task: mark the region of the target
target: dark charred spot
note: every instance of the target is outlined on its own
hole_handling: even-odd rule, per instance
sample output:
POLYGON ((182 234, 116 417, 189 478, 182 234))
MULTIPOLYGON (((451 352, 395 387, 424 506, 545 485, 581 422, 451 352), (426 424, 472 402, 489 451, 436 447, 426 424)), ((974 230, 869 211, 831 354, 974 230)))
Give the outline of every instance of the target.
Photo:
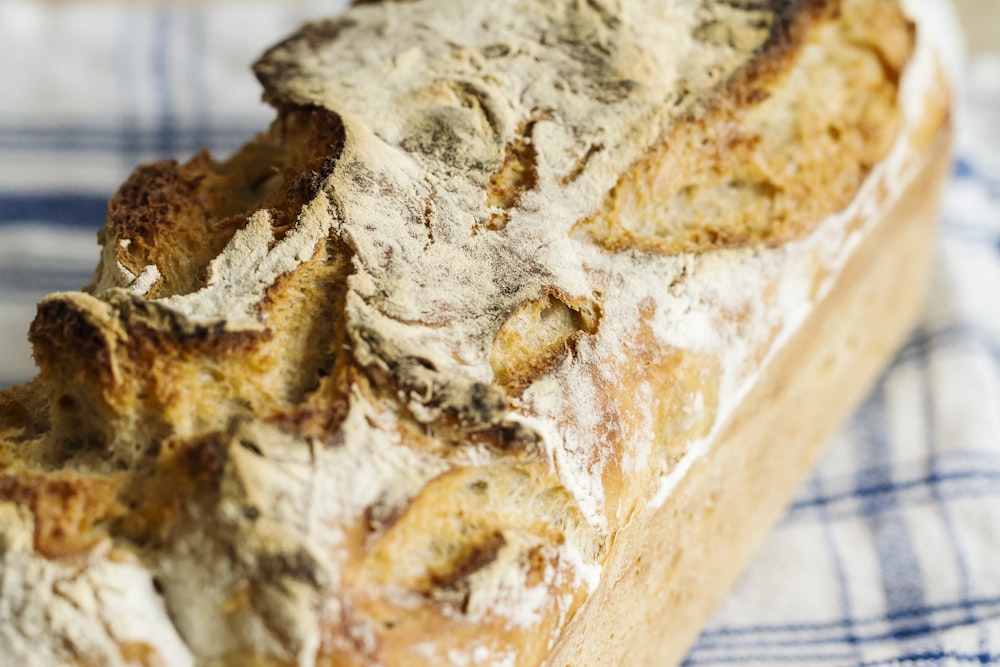
POLYGON ((383 496, 370 505, 366 507, 363 514, 366 526, 370 532, 384 531, 392 527, 405 513, 409 506, 409 502, 401 504, 397 503, 391 503, 383 496))
POLYGON ((114 293, 107 301, 113 306, 122 324, 130 333, 131 349, 141 358, 151 359, 153 355, 169 354, 173 350, 184 349, 190 352, 199 352, 217 356, 247 353, 261 343, 271 339, 274 334, 271 330, 255 331, 230 331, 225 328, 225 322, 218 322, 207 325, 193 323, 181 314, 150 300, 124 293, 114 293))
POLYGON ((238 443, 241 447, 260 457, 264 457, 263 452, 258 445, 252 442, 246 440, 242 440, 238 443))
POLYGON ((184 459, 183 463, 187 473, 192 477, 201 478, 205 477, 214 479, 220 476, 228 462, 228 455, 225 448, 220 442, 218 438, 213 436, 206 436, 187 445, 183 451, 184 459))
POLYGON ((753 88, 748 91, 746 98, 747 103, 751 105, 756 105, 766 100, 770 96, 769 92, 762 88, 753 88))
POLYGON ((489 58, 505 57, 511 53, 511 47, 506 44, 492 44, 482 48, 483 55, 489 58))
POLYGON ((210 328, 199 327, 180 334, 174 331, 166 331, 153 328, 144 323, 134 323, 130 329, 130 349, 136 353, 137 360, 143 359, 150 360, 155 356, 164 352, 172 356, 176 350, 183 348, 189 353, 201 353, 215 357, 233 356, 251 351, 260 343, 270 339, 274 334, 269 330, 254 332, 249 331, 227 332, 222 335, 214 335, 210 328))
POLYGON ((617 16, 614 10, 598 0, 587 0, 587 6, 593 10, 600 16, 602 21, 608 29, 613 30, 617 29, 621 25, 621 21, 617 16))
POLYGON ((422 367, 431 371, 437 371, 436 366, 429 360, 425 358, 419 357, 414 357, 413 360, 416 364, 422 367))
POLYGON ((574 182, 580 177, 592 158, 603 149, 603 145, 599 144, 592 144, 587 150, 574 164, 570 171, 559 179, 560 186, 567 186, 574 182))
POLYGON ((304 438, 313 438, 324 441, 328 440, 335 433, 346 417, 348 407, 345 390, 336 396, 318 403, 307 402, 290 409, 281 411, 268 418, 268 422, 293 435, 304 438))
POLYGON ((540 438, 538 434, 528 427, 519 423, 505 421, 467 434, 461 442, 485 447, 496 454, 504 456, 523 457, 531 457, 537 454, 540 438))
POLYGON ((492 385, 479 382, 475 382, 466 388, 467 392, 467 399, 454 401, 454 410, 457 417, 463 422, 472 427, 480 427, 490 425, 506 412, 508 408, 508 401, 504 393, 492 385))
POLYGON ((447 571, 431 574, 431 582, 433 586, 448 590, 454 590, 467 587, 466 579, 473 574, 494 562, 501 548, 507 543, 501 532, 497 531, 487 536, 485 540, 470 547, 451 563, 447 571))
POLYGON ((537 433, 523 424, 518 422, 506 422, 497 427, 499 434, 499 444, 505 451, 512 452, 521 452, 526 451, 539 443, 540 439, 537 433))

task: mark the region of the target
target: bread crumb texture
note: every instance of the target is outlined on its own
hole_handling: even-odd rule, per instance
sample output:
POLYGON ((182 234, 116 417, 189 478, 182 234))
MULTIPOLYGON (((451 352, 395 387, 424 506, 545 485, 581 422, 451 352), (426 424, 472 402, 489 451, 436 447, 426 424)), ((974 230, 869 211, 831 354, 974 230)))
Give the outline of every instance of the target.
POLYGON ((254 68, 278 117, 269 129, 223 163, 202 152, 186 163, 162 162, 139 167, 110 202, 100 264, 89 287, 44 298, 29 334, 41 375, 0 395, 0 656, 23 665, 187 666, 539 665, 594 588, 615 535, 652 496, 689 450, 710 437, 779 338, 806 311, 847 243, 844 213, 901 133, 896 91, 914 45, 914 28, 893 2, 878 0, 737 1, 733 0, 415 0, 360 3, 341 16, 313 23, 266 53, 254 68))

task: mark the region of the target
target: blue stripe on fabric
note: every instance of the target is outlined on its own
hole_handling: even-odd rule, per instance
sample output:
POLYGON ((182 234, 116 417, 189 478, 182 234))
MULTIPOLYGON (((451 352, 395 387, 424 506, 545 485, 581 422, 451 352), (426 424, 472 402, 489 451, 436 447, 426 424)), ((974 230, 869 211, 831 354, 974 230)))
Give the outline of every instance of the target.
MULTIPOLYGON (((833 560, 834 573, 838 584, 838 593, 841 610, 842 625, 838 629, 844 630, 844 636, 838 637, 838 643, 848 642, 852 647, 857 647, 858 641, 854 631, 853 614, 844 564, 831 525, 826 519, 825 512, 820 508, 820 516, 824 537, 833 560)), ((709 633, 703 633, 686 658, 683 665, 693 665, 700 662, 702 653, 718 648, 722 643, 726 649, 733 644, 742 644, 744 648, 757 648, 768 645, 768 642, 747 640, 734 642, 730 639, 726 640, 724 636, 716 637, 709 633)), ((814 488, 816 494, 821 496, 825 493, 822 484, 821 471, 817 470, 810 481, 810 486, 814 488)), ((843 656, 845 660, 859 658, 858 648, 854 648, 852 654, 843 656)))
POLYGON ((982 226, 965 224, 946 220, 942 227, 943 234, 949 240, 969 244, 990 246, 995 250, 1000 251, 1000 232, 982 226))
MULTIPOLYGON (((186 14, 188 21, 186 32, 190 40, 189 48, 185 50, 186 58, 187 85, 191 92, 194 117, 203 120, 195 125, 194 141, 202 146, 217 145, 216 133, 225 128, 214 129, 208 122, 211 118, 210 109, 209 87, 202 64, 206 61, 206 48, 205 7, 199 3, 191 5, 191 11, 186 14)), ((256 130, 248 130, 243 136, 250 137, 256 130)), ((230 147, 235 149, 241 142, 231 142, 230 147)))
POLYGON ((702 638, 727 637, 735 637, 756 634, 768 634, 834 631, 845 628, 849 623, 861 627, 899 621, 955 611, 963 609, 965 604, 971 604, 977 608, 996 607, 1000 612, 1000 597, 990 597, 988 598, 974 598, 957 602, 935 604, 887 612, 884 616, 870 617, 859 617, 850 621, 843 619, 820 622, 779 624, 713 628, 707 629, 702 633, 702 638))
POLYGON ((160 127, 149 129, 140 128, 138 119, 123 114, 110 124, 82 123, 55 123, 43 125, 27 125, 0 121, 0 149, 39 153, 84 154, 158 153, 166 156, 195 151, 205 148, 218 152, 227 152, 237 148, 262 129, 241 117, 218 118, 214 123, 206 122, 204 115, 198 119, 178 119, 169 126, 169 130, 160 127))
POLYGON ((124 165, 133 165, 137 162, 140 152, 134 144, 140 135, 139 112, 139 105, 136 98, 137 80, 135 69, 138 58, 135 52, 137 25, 134 14, 130 12, 121 12, 122 20, 118 35, 116 60, 118 64, 116 71, 119 93, 123 115, 120 122, 118 136, 121 146, 116 152, 120 154, 124 165))
MULTIPOLYGON (((898 656, 881 660, 856 663, 858 667, 876 667, 896 665, 902 663, 932 663, 946 660, 969 664, 992 665, 1000 663, 1000 654, 974 654, 940 651, 931 651, 898 656)), ((824 662, 850 660, 850 656, 832 653, 830 654, 803 654, 799 655, 765 654, 703 659, 693 659, 683 662, 684 666, 700 664, 737 664, 758 663, 762 664, 824 662)))
POLYGON ((779 653, 765 654, 751 654, 703 658, 695 655, 689 656, 680 666, 687 667, 700 664, 736 664, 759 663, 767 664, 784 663, 798 664, 822 662, 828 664, 832 661, 842 662, 856 660, 856 657, 852 654, 840 652, 820 653, 794 654, 788 655, 779 653))
MULTIPOLYGON (((823 507, 840 503, 893 494, 924 487, 929 488, 934 486, 952 482, 964 482, 980 480, 991 482, 1000 481, 1000 470, 992 471, 974 469, 954 472, 934 472, 919 478, 902 481, 885 481, 866 486, 858 486, 854 490, 814 497, 797 501, 790 506, 789 514, 812 508, 823 507)), ((886 509, 882 503, 872 504, 866 508, 877 514, 886 509)))
POLYGON ((25 292, 32 292, 32 298, 39 293, 47 294, 58 291, 75 291, 90 282, 94 271, 49 266, 40 268, 32 267, 19 267, 15 268, 0 266, 0 292, 4 292, 5 300, 10 301, 10 293, 25 292))
POLYGON ((99 229, 104 223, 110 193, 103 195, 76 193, 40 193, 22 194, 0 193, 0 226, 30 222, 37 222, 81 228, 99 229))
POLYGON ((970 161, 962 156, 959 156, 955 158, 953 165, 952 173, 955 178, 962 179, 968 179, 976 177, 976 171, 970 161))
POLYGON ((956 180, 973 181, 985 187, 991 198, 996 198, 1000 197, 1000 182, 993 178, 965 156, 960 156, 955 159, 952 172, 953 176, 956 180))
POLYGON ((924 662, 929 663, 935 662, 939 663, 946 660, 985 665, 991 665, 1000 663, 1000 654, 995 654, 984 652, 978 654, 960 653, 948 651, 933 651, 910 654, 874 661, 860 663, 857 667, 872 667, 889 666, 904 663, 924 662))
MULTIPOLYGON (((695 652, 743 651, 748 649, 799 648, 829 644, 843 644, 848 643, 855 645, 879 643, 891 640, 903 641, 972 625, 966 618, 933 619, 934 612, 903 619, 893 619, 881 618, 868 621, 866 625, 895 625, 889 630, 870 630, 869 634, 861 633, 855 634, 854 629, 863 629, 864 623, 859 623, 847 618, 840 627, 830 629, 816 636, 797 637, 793 636, 765 638, 755 638, 750 635, 732 638, 703 639, 698 642, 695 652)), ((966 605, 960 602, 955 604, 952 611, 964 614, 966 605)), ((994 607, 991 611, 1000 611, 1000 607, 994 607)))
POLYGON ((958 155, 953 162, 952 174, 955 179, 960 180, 973 180, 989 186, 995 185, 994 179, 966 156, 958 155))
POLYGON ((159 6, 156 12, 153 24, 153 37, 151 47, 151 57, 152 79, 154 83, 154 107, 156 111, 156 135, 158 139, 157 150, 158 154, 170 154, 174 149, 171 139, 175 136, 173 106, 173 84, 170 76, 169 61, 169 44, 172 31, 172 15, 165 7, 159 6))
POLYGON ((699 643, 691 657, 694 661, 723 658, 727 653, 743 654, 749 651, 778 651, 788 649, 802 649, 813 646, 813 650, 822 650, 823 645, 829 645, 831 649, 848 644, 856 648, 851 659, 860 660, 860 650, 867 645, 884 643, 888 641, 904 642, 926 637, 934 637, 939 633, 970 626, 966 621, 952 621, 945 623, 925 623, 913 628, 896 629, 855 638, 844 636, 777 640, 745 641, 714 645, 703 645, 699 643))
MULTIPOLYGON (((858 640, 855 632, 854 613, 847 576, 842 554, 838 545, 830 517, 825 507, 819 507, 819 516, 824 536, 833 560, 835 577, 837 582, 839 603, 846 630, 844 638, 854 648, 856 656, 858 640)), ((821 470, 816 470, 813 479, 813 485, 820 496, 824 495, 821 470)))
MULTIPOLYGON (((920 367, 919 381, 921 389, 922 413, 924 417, 924 429, 926 436, 926 446, 929 453, 929 476, 936 476, 944 474, 940 468, 943 454, 937 435, 937 418, 931 374, 928 364, 930 356, 925 356, 920 367)), ((941 485, 934 484, 930 487, 938 508, 938 513, 941 518, 959 577, 960 593, 966 602, 973 596, 969 565, 960 544, 954 521, 941 485)), ((972 605, 965 604, 966 623, 977 623, 981 620, 972 605)))
POLYGON ((981 349, 988 353, 994 363, 1000 364, 1000 341, 997 334, 975 323, 961 322, 930 331, 918 330, 900 350, 886 372, 890 373, 903 364, 921 359, 942 346, 960 345, 981 349))
MULTIPOLYGON (((923 606, 925 602, 923 580, 918 558, 902 515, 897 510, 898 501, 895 495, 860 495, 861 512, 867 523, 877 556, 888 613, 923 606), (888 506, 875 507, 880 502, 888 506)), ((894 484, 891 468, 877 464, 894 461, 885 405, 886 386, 881 382, 856 413, 852 426, 860 461, 865 462, 857 477, 858 488, 885 486, 894 484)))

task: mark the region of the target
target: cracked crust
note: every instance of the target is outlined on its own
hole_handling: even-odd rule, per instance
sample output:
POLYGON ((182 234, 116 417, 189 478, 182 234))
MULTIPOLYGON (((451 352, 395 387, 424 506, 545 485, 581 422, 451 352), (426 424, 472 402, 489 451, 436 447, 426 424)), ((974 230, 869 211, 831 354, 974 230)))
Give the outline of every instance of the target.
POLYGON ((345 15, 312 24, 267 52, 254 68, 279 116, 270 129, 222 164, 202 153, 185 165, 167 162, 140 167, 113 198, 101 237, 102 259, 88 288, 43 299, 30 333, 40 376, 0 394, 0 591, 22 612, 0 624, 0 655, 28 665, 197 666, 546 664, 554 645, 586 634, 593 595, 602 594, 630 525, 664 500, 712 445, 770 360, 822 304, 852 252, 909 180, 949 113, 932 57, 899 6, 882 0, 748 2, 727 0, 468 3, 459 0, 359 3, 345 15))

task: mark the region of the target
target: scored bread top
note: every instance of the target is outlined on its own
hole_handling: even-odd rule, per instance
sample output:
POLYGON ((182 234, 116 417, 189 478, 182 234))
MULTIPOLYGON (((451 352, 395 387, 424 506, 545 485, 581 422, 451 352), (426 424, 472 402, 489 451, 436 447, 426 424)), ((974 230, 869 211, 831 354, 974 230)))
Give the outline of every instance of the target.
POLYGON ((319 655, 335 664, 538 664, 593 589, 615 534, 646 502, 661 501, 693 452, 707 444, 761 366, 817 299, 903 158, 905 115, 898 105, 900 80, 913 52, 914 28, 893 1, 567 0, 492 2, 417 0, 358 5, 339 17, 311 24, 264 55, 255 68, 279 117, 269 130, 221 164, 202 153, 184 165, 166 162, 140 167, 111 200, 99 268, 90 287, 44 299, 30 333, 40 377, 0 395, 3 592, 26 610, 0 631, 0 650, 32 664, 137 664, 154 655, 169 665, 313 664, 319 655), (25 582, 61 582, 76 571, 71 592, 25 582), (116 577, 137 581, 128 595, 114 595, 116 577))

